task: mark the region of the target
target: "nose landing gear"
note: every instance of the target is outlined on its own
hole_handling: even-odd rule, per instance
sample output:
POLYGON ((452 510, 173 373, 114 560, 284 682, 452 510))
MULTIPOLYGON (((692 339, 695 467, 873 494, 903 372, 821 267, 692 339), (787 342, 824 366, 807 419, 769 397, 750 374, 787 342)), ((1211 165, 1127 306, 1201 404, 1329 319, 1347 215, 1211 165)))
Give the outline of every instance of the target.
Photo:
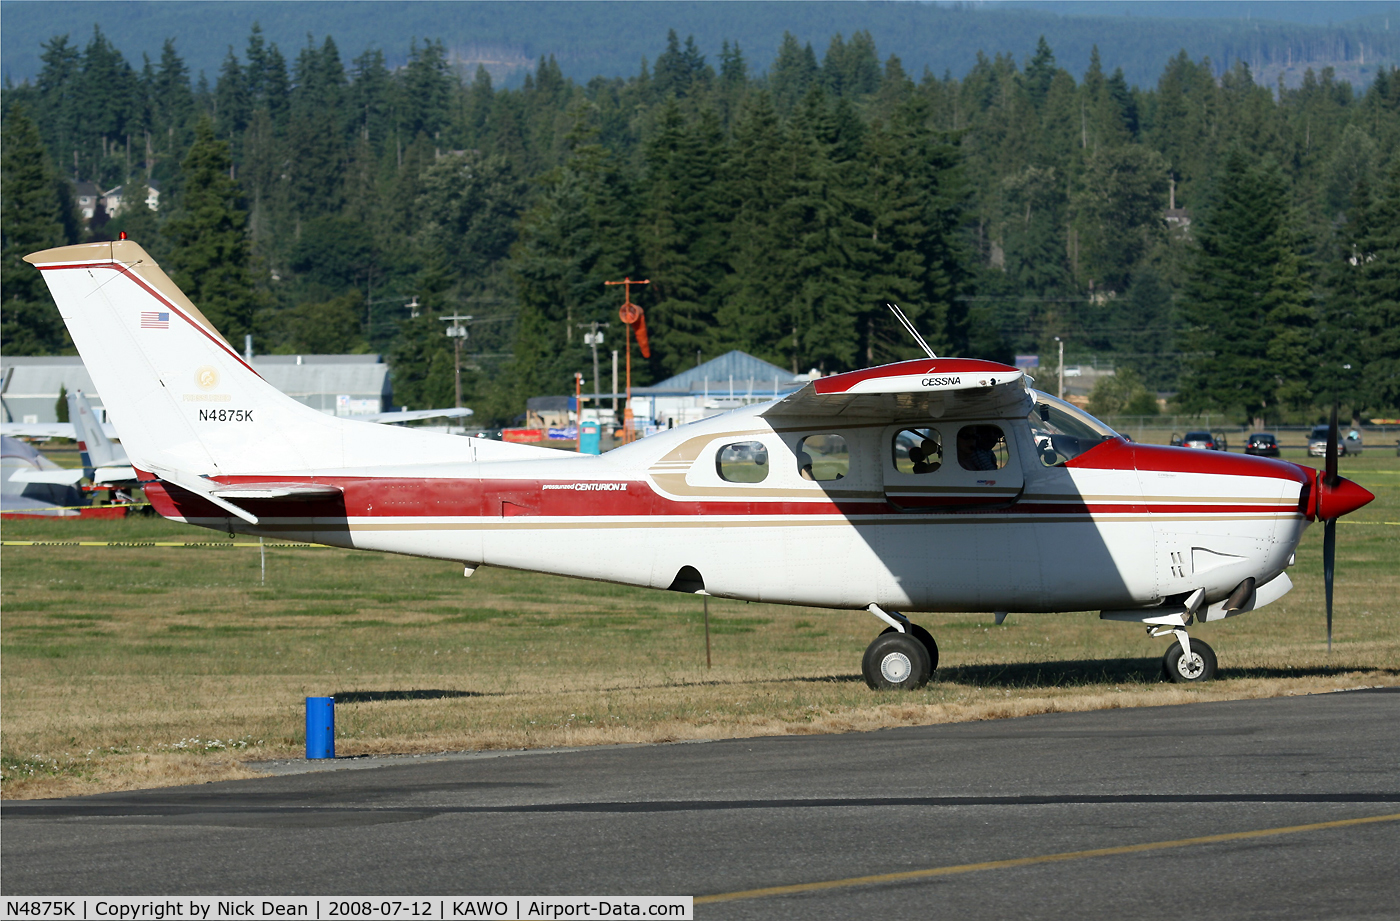
POLYGON ((1192 640, 1187 637, 1184 628, 1173 631, 1178 636, 1178 642, 1173 643, 1165 653, 1163 661, 1163 673, 1165 678, 1174 683, 1192 683, 1210 680, 1215 677, 1217 669, 1217 658, 1211 647, 1200 639, 1192 640))
POLYGON ((890 625, 868 647, 863 657, 862 672, 867 685, 874 690, 895 689, 916 689, 927 683, 938 664, 938 651, 936 643, 928 631, 897 612, 887 612, 872 603, 867 610, 890 625))

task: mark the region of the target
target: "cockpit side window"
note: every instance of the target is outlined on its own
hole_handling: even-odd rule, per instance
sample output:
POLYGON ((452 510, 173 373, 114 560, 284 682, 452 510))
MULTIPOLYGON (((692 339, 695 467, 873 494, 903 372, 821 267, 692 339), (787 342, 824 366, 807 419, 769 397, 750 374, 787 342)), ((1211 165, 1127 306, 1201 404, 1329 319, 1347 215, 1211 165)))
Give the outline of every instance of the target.
POLYGON ((797 459, 799 474, 805 479, 817 481, 832 481, 842 479, 849 474, 850 456, 846 440, 841 436, 836 434, 809 435, 800 442, 797 454, 797 459))
POLYGON ((987 471, 1000 469, 1006 466, 1008 459, 1008 451, 1004 434, 997 425, 966 425, 959 429, 957 439, 957 455, 959 464, 963 469, 975 471, 987 471))
POLYGON ((914 429, 909 427, 898 432, 893 439, 893 460, 896 471, 905 474, 925 474, 934 472, 941 467, 943 460, 943 450, 940 433, 937 429, 929 428, 914 429))
POLYGON ((1079 408, 1044 393, 1035 392, 1036 404, 1028 418, 1042 464, 1046 466, 1059 466, 1103 442, 1119 437, 1111 428, 1079 408))

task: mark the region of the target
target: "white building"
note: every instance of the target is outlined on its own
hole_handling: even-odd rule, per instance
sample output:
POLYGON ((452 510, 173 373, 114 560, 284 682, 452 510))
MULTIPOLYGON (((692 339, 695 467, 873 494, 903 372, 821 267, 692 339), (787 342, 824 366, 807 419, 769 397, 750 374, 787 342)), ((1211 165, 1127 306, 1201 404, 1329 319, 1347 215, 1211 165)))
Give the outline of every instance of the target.
MULTIPOLYGON (((355 355, 255 355, 250 364, 265 380, 297 401, 331 415, 362 415, 388 411, 393 406, 388 367, 377 354, 355 355)), ((102 399, 78 356, 26 356, 22 357, 0 357, 0 384, 3 388, 3 420, 7 422, 40 423, 57 422, 56 405, 61 387, 69 391, 82 390, 96 409, 102 409, 102 399)))
MULTIPOLYGON (((114 218, 119 216, 126 204, 124 196, 124 186, 118 186, 104 193, 102 197, 107 215, 114 218)), ((157 183, 152 181, 147 183, 146 207, 152 211, 157 211, 159 207, 160 191, 157 183)))

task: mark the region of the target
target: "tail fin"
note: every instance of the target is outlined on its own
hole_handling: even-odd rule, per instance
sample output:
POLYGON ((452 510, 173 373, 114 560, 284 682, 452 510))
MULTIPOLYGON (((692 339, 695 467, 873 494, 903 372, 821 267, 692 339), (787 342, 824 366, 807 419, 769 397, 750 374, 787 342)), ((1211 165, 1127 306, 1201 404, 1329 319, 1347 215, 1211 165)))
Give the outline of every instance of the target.
POLYGON ((84 462, 85 467, 100 467, 126 465, 130 463, 124 449, 107 437, 88 400, 82 391, 74 391, 67 394, 69 417, 75 427, 75 433, 86 458, 84 462))
POLYGON ((265 381, 219 333, 138 244, 126 240, 55 248, 24 257, 41 271, 133 465, 198 492, 207 492, 209 476, 303 472, 398 463, 470 462, 475 459, 474 439, 414 432, 329 416, 294 400, 265 381))

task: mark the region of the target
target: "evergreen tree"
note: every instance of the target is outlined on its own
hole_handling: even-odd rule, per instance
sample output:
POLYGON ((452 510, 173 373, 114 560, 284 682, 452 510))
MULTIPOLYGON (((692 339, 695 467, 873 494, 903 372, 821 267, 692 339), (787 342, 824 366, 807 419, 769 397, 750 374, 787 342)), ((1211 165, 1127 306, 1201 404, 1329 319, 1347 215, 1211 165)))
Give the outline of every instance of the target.
POLYGON ((71 350, 71 342, 39 272, 22 260, 29 253, 77 241, 65 233, 65 211, 71 210, 71 192, 66 182, 54 172, 36 126, 22 107, 15 106, 6 113, 4 123, 1 185, 4 193, 0 200, 0 288, 3 292, 3 320, 0 324, 0 351, 7 355, 51 354, 71 350))
POLYGON ((648 330, 653 343, 653 365, 660 376, 669 376, 692 364, 696 350, 703 350, 714 318, 714 287, 720 275, 724 246, 721 210, 715 187, 721 159, 722 142, 717 116, 708 108, 694 126, 687 125, 673 97, 663 109, 658 132, 647 145, 642 244, 646 276, 652 283, 647 296, 655 305, 648 313, 648 330))
POLYGON ((253 330, 253 314, 257 303, 248 270, 249 250, 246 234, 246 212, 241 208, 239 185, 229 175, 231 162, 228 142, 216 138, 211 120, 205 117, 196 126, 194 143, 181 166, 185 179, 179 204, 163 229, 172 249, 169 259, 172 279, 225 337, 235 341, 253 330))
POLYGON ((818 77, 819 71, 817 60, 810 43, 801 46, 795 37, 785 31, 778 53, 768 77, 768 82, 774 101, 781 112, 791 111, 806 94, 818 77))
POLYGON ((1400 160, 1390 166, 1389 174, 1355 239, 1355 247, 1344 266, 1359 277, 1354 284, 1357 291, 1357 350, 1350 360, 1362 366, 1358 401, 1374 414, 1400 408, 1400 160))
MULTIPOLYGON (((540 198, 522 218, 520 237, 511 259, 520 304, 515 351, 515 373, 519 394, 565 393, 575 371, 582 371, 589 359, 576 324, 594 321, 608 323, 617 315, 617 293, 603 283, 635 274, 639 264, 633 221, 632 192, 616 161, 595 144, 581 144, 567 162, 546 177, 540 198)), ((633 383, 646 382, 645 366, 633 361, 633 383)))
POLYGON ((177 53, 173 40, 167 39, 163 44, 159 67, 155 74, 151 90, 151 123, 149 127, 149 141, 152 155, 169 164, 161 173, 166 174, 177 164, 181 154, 188 149, 193 123, 194 101, 187 67, 177 53))
POLYGON ((1286 182, 1275 164, 1255 165, 1239 147, 1230 150, 1214 191, 1215 203, 1197 234, 1200 248, 1188 286, 1185 315, 1190 328, 1189 345, 1207 356, 1195 361, 1189 381, 1183 384, 1183 404, 1190 408, 1239 407, 1254 421, 1286 405, 1296 407, 1307 399, 1313 318, 1307 281, 1290 212, 1286 182))

